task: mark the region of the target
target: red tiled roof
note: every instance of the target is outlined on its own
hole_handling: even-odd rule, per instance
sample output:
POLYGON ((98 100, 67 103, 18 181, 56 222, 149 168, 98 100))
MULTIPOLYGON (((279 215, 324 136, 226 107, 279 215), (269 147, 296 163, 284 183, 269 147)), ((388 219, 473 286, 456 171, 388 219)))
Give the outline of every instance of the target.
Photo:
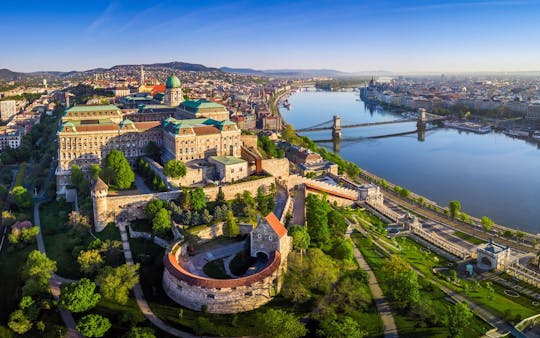
POLYGON ((177 259, 174 254, 170 253, 164 256, 164 268, 172 275, 179 280, 182 280, 190 284, 206 288, 230 288, 242 286, 247 286, 261 281, 261 280, 270 276, 277 270, 281 262, 281 254, 277 251, 272 253, 269 258, 270 264, 257 273, 244 277, 232 279, 215 279, 196 275, 184 269, 177 259))
POLYGON ((134 122, 135 125, 137 129, 142 130, 150 129, 161 125, 161 122, 159 121, 147 121, 145 122, 134 122))
POLYGON ((154 87, 153 88, 151 92, 151 95, 154 95, 158 93, 164 93, 165 91, 165 85, 163 84, 159 85, 152 86, 154 87))
POLYGON ((75 128, 77 132, 87 132, 106 131, 114 131, 119 130, 119 125, 113 124, 107 124, 105 125, 81 125, 75 126, 75 128))
POLYGON ((196 135, 203 135, 218 134, 220 133, 219 129, 216 128, 212 126, 194 126, 193 129, 196 135))
POLYGON ((268 223, 276 233, 277 234, 279 238, 281 238, 287 234, 287 230, 286 229, 273 212, 270 212, 265 218, 268 223))

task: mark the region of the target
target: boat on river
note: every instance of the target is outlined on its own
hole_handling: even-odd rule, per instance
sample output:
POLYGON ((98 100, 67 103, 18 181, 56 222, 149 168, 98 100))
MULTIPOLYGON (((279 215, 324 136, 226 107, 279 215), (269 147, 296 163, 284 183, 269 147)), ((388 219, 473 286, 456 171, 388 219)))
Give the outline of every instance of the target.
POLYGON ((491 131, 491 127, 489 126, 483 126, 483 125, 471 122, 467 122, 451 121, 446 120, 442 122, 444 126, 461 130, 482 134, 490 133, 491 131))
POLYGON ((530 134, 528 131, 517 129, 509 129, 509 130, 502 132, 506 135, 511 137, 522 138, 527 138, 531 135, 530 134))

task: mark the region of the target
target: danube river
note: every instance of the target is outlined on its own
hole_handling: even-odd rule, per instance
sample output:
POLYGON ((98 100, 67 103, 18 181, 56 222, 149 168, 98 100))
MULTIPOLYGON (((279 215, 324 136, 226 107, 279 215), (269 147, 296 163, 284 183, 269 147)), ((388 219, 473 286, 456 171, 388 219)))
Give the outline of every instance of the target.
MULTIPOLYGON (((411 131, 416 129, 415 123, 403 123, 391 125, 343 129, 343 138, 358 138, 353 141, 343 141, 340 145, 339 153, 345 159, 356 163, 366 170, 428 198, 444 206, 451 200, 460 200, 463 211, 478 217, 487 215, 499 224, 534 233, 540 233, 540 150, 536 143, 511 138, 499 133, 492 133, 482 135, 445 128, 427 131, 422 142, 416 134, 375 139, 360 139, 364 136, 372 136, 411 131)), ((375 122, 402 118, 401 114, 388 111, 380 107, 370 109, 359 98, 359 92, 339 92, 305 91, 292 94, 288 99, 292 106, 290 110, 279 108, 282 116, 297 129, 314 125, 330 120, 335 113, 340 114, 342 125, 357 122, 375 122)), ((313 139, 327 140, 331 138, 331 130, 303 133, 313 139)), ((323 143, 327 148, 332 149, 332 143, 323 143)))

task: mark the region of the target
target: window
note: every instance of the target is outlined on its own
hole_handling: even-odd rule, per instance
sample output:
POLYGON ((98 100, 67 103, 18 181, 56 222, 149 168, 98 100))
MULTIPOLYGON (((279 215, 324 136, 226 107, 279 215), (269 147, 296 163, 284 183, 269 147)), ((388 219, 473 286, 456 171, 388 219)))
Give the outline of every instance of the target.
POLYGON ((271 236, 268 236, 269 241, 272 241, 273 239, 274 238, 270 235, 271 236))
POLYGON ((261 239, 263 237, 261 236, 263 235, 259 234, 257 235, 258 239, 261 239))

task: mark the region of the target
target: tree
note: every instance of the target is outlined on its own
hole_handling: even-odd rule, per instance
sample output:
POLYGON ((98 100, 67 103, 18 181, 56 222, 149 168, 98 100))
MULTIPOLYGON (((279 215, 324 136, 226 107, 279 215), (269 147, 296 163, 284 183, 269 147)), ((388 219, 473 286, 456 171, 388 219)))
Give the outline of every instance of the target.
POLYGON ((97 314, 90 314, 81 318, 78 322, 76 327, 79 332, 83 335, 87 337, 100 337, 104 336, 106 332, 110 329, 111 325, 110 321, 107 318, 97 314))
POLYGON ((194 332, 197 336, 201 336, 205 334, 211 333, 215 328, 215 327, 212 321, 211 321, 207 318, 202 316, 198 316, 194 321, 193 324, 193 328, 194 332))
POLYGON ((31 195, 27 190, 27 189, 21 186, 16 186, 10 191, 10 196, 13 201, 19 210, 22 210, 27 209, 31 207, 33 203, 33 200, 31 195))
POLYGON ((302 337, 307 334, 307 330, 303 324, 299 322, 297 318, 292 314, 280 309, 268 309, 263 313, 259 313, 256 318, 257 323, 259 328, 261 337, 284 338, 293 338, 302 337))
POLYGON ((292 225, 288 230, 289 235, 292 237, 293 244, 293 248, 300 251, 302 255, 309 246, 311 240, 308 232, 306 227, 298 225, 292 225))
POLYGON ((152 220, 152 229, 155 235, 162 236, 167 234, 171 227, 171 216, 170 211, 164 208, 161 208, 155 215, 153 219, 152 220))
POLYGON ((192 202, 191 201, 191 195, 190 191, 184 188, 182 188, 182 191, 179 196, 178 199, 179 206, 184 210, 186 211, 191 209, 192 202))
POLYGON ((63 308, 75 313, 86 311, 96 306, 102 296, 95 292, 96 285, 87 278, 83 278, 77 283, 74 282, 67 284, 61 286, 60 304, 63 308))
POLYGON ((77 261, 80 266, 81 271, 86 274, 92 274, 96 272, 100 269, 104 262, 99 250, 95 249, 89 250, 84 250, 80 252, 77 258, 77 261))
POLYGON ((326 201, 317 197, 315 194, 309 194, 306 199, 306 213, 307 229, 312 241, 317 243, 320 246, 327 244, 330 238, 330 233, 328 225, 328 216, 329 207, 326 201))
POLYGON ((157 212, 164 207, 164 203, 163 200, 159 199, 154 199, 150 201, 149 201, 145 207, 144 212, 148 219, 153 219, 157 212))
POLYGON ((108 153, 105 159, 105 171, 107 172, 108 178, 113 185, 120 189, 126 189, 130 188, 135 179, 134 173, 129 164, 129 163, 124 155, 121 151, 115 149, 108 153))
POLYGON ((517 230, 516 233, 517 241, 520 242, 518 241, 523 241, 524 236, 525 238, 525 233, 523 231, 517 230))
POLYGON ((319 330, 317 330, 318 335, 329 338, 362 338, 368 335, 368 333, 362 329, 364 327, 352 318, 348 316, 344 316, 341 320, 335 320, 328 318, 322 321, 319 330))
POLYGON ((449 212, 451 217, 453 218, 457 218, 461 209, 461 205, 459 201, 455 200, 453 200, 449 202, 449 212))
POLYGON ((160 148, 155 142, 151 141, 146 145, 146 147, 144 149, 145 154, 149 157, 155 161, 159 161, 160 159, 161 154, 161 150, 160 148))
POLYGON ((23 311, 19 309, 11 313, 8 324, 9 328, 18 334, 23 334, 27 332, 31 329, 33 324, 32 323, 29 318, 25 315, 23 311))
POLYGON ((169 177, 176 178, 184 177, 186 174, 186 167, 184 163, 180 161, 173 159, 172 159, 165 164, 163 171, 164 174, 169 177))
POLYGON ((128 299, 128 293, 139 280, 138 272, 139 264, 131 265, 125 264, 115 268, 106 266, 98 276, 96 280, 100 287, 103 298, 115 301, 120 304, 126 304, 128 299))
POLYGON ((231 237, 235 237, 240 234, 240 230, 233 213, 230 209, 227 213, 227 216, 225 225, 223 231, 224 236, 231 237))
POLYGON ((206 197, 203 189, 199 187, 196 188, 190 191, 191 203, 193 209, 198 212, 206 208, 206 197))
POLYGON ((482 216, 481 221, 482 226, 484 230, 484 232, 488 232, 494 226, 494 222, 490 218, 486 216, 482 216))
POLYGON ((462 337, 464 330, 470 325, 470 320, 473 316, 473 314, 466 303, 460 302, 448 308, 448 321, 447 323, 450 334, 453 337, 462 337))
POLYGON ((293 125, 291 124, 287 124, 283 130, 281 134, 281 135, 284 140, 291 141, 295 139, 296 137, 296 132, 293 125))
POLYGON ((390 291, 389 296, 395 302, 397 307, 401 309, 405 309, 419 300, 420 296, 419 289, 420 291, 420 286, 417 280, 417 275, 408 262, 402 258, 394 254, 390 258, 386 259, 382 270, 386 277, 385 283, 390 291))
POLYGON ((94 164, 90 166, 89 170, 89 174, 92 179, 92 180, 96 180, 99 176, 102 170, 100 166, 98 164, 94 164))
POLYGON ((80 187, 84 181, 85 179, 84 174, 80 167, 78 165, 74 164, 71 167, 71 184, 75 186, 76 187, 80 187))
POLYGON ((345 239, 339 238, 334 241, 334 242, 331 253, 332 253, 332 257, 342 260, 351 260, 354 258, 353 249, 353 245, 351 241, 345 239))
POLYGON ((125 338, 156 338, 155 333, 154 335, 154 330, 148 327, 132 327, 130 331, 125 335, 125 338))
POLYGON ((36 250, 34 250, 29 253, 27 260, 24 265, 22 271, 23 278, 28 280, 23 288, 23 293, 28 294, 43 292, 48 290, 48 281, 57 269, 56 262, 50 259, 44 254, 36 250))
POLYGON ((216 203, 219 207, 220 206, 226 203, 225 196, 221 186, 220 186, 218 190, 218 192, 216 198, 216 203))

